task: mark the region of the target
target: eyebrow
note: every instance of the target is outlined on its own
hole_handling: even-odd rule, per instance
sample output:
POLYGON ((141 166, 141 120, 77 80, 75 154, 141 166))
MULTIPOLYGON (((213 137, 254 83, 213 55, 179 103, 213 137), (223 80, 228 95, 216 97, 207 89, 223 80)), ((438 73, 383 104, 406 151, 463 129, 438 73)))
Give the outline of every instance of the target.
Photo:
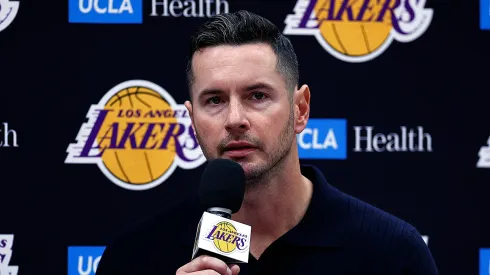
POLYGON ((207 96, 214 95, 218 95, 223 93, 223 91, 218 89, 206 89, 202 91, 201 91, 198 96, 200 98, 207 96))
MULTIPOLYGON (((260 82, 255 84, 247 86, 242 90, 247 91, 257 90, 260 89, 273 90, 272 86, 268 84, 263 82, 260 82)), ((205 96, 216 95, 218 95, 224 93, 222 90, 218 89, 205 89, 200 92, 198 97, 201 98, 205 96)))
POLYGON ((248 91, 260 89, 272 90, 273 89, 271 85, 268 84, 263 82, 259 82, 259 83, 254 84, 246 87, 245 90, 248 91))

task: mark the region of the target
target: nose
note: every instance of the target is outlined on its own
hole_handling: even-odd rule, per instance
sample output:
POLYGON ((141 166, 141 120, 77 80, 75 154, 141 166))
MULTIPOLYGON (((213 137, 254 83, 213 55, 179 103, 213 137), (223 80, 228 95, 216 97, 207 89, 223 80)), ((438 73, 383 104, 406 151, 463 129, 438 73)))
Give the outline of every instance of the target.
POLYGON ((230 99, 227 118, 225 125, 225 129, 232 134, 242 134, 250 129, 250 124, 246 116, 244 108, 242 104, 238 100, 234 99, 230 99))

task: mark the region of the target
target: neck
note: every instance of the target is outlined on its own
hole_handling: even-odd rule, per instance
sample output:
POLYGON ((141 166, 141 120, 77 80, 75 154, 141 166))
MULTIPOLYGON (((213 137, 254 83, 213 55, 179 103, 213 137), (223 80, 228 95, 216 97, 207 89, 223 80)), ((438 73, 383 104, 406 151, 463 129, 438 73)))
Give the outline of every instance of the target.
POLYGON ((303 217, 308 207, 311 198, 313 187, 311 182, 301 174, 299 159, 289 156, 284 162, 279 169, 269 174, 260 182, 254 182, 251 187, 246 190, 244 200, 240 209, 232 218, 237 221, 251 226, 253 238, 272 241, 278 238, 299 223, 303 217))

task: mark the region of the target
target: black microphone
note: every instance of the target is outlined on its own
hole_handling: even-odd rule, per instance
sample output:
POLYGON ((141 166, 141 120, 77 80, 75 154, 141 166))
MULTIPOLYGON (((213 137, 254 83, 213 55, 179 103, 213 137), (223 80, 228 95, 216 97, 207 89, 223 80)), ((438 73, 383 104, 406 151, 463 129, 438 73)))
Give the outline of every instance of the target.
POLYGON ((231 160, 225 159, 210 160, 202 176, 198 193, 200 206, 204 213, 198 225, 192 257, 192 259, 204 254, 218 258, 228 263, 244 263, 248 262, 251 229, 250 226, 231 220, 231 215, 239 211, 244 198, 245 186, 245 177, 243 168, 237 163, 231 160))

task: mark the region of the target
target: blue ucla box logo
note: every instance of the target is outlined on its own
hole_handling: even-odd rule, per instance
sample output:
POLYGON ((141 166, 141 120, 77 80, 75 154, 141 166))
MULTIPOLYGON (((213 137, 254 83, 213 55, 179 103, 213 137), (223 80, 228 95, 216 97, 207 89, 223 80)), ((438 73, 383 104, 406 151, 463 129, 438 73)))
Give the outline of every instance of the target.
POLYGON ((141 24, 143 21, 142 0, 69 0, 69 23, 84 23, 109 24, 113 23, 124 24, 141 24))
POLYGON ((307 126, 297 137, 299 154, 300 159, 346 159, 347 155, 347 123, 345 119, 309 119, 307 126))
POLYGON ((68 275, 95 275, 98 265, 105 248, 104 246, 96 246, 92 247, 86 246, 73 246, 68 248, 68 275))
POLYGON ((490 275, 490 248, 488 248, 482 249, 484 248, 480 249, 480 261, 479 275, 490 275))
POLYGON ((483 30, 490 30, 490 0, 480 0, 480 28, 483 30))

